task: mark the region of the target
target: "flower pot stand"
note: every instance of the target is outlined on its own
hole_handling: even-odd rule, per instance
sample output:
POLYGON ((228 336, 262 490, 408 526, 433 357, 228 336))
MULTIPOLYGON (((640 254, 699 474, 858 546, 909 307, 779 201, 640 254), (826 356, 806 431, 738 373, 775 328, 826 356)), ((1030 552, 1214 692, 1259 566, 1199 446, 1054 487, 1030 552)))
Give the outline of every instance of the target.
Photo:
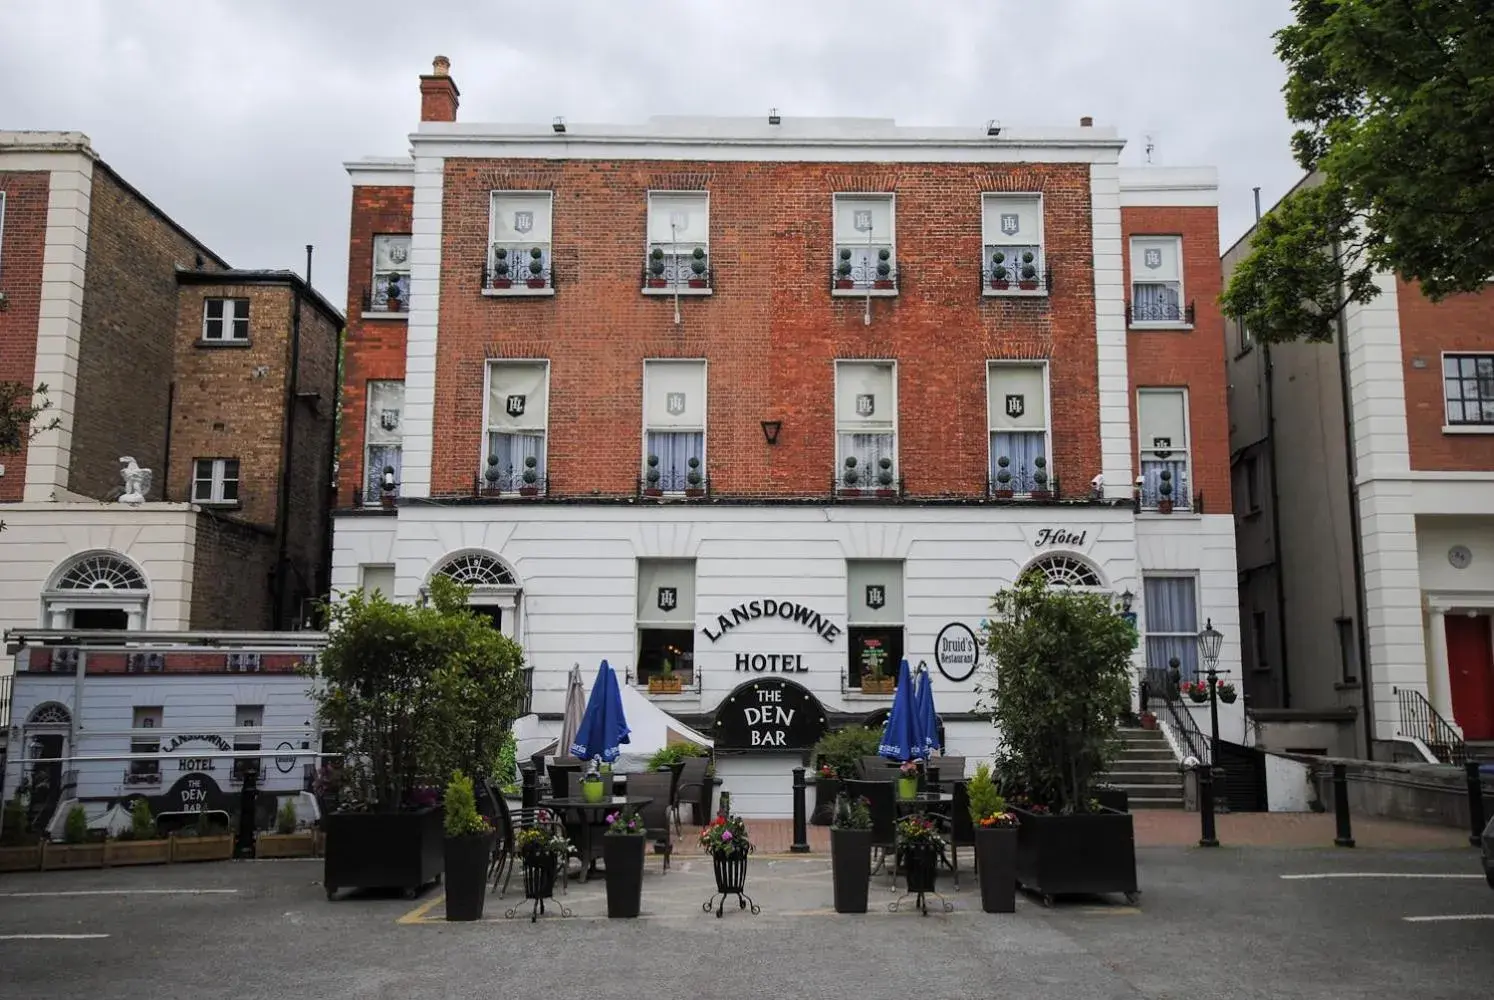
POLYGON ((740 911, 750 908, 752 915, 760 914, 760 907, 744 892, 748 858, 744 854, 730 857, 713 856, 713 867, 717 890, 702 905, 702 911, 709 914, 715 902, 716 918, 722 918, 727 897, 733 895, 738 898, 740 911))
POLYGON ((924 916, 928 915, 928 896, 937 897, 944 913, 954 912, 953 904, 935 889, 940 851, 933 847, 910 848, 904 847, 898 851, 898 860, 905 874, 907 891, 889 905, 889 912, 898 912, 904 902, 911 898, 913 907, 924 916))
POLYGON ((550 902, 557 910, 561 917, 569 917, 573 915, 571 910, 553 896, 560 860, 551 855, 547 859, 523 861, 524 899, 505 912, 505 917, 512 920, 527 903, 531 904, 531 923, 535 923, 540 915, 547 915, 546 902, 550 902))

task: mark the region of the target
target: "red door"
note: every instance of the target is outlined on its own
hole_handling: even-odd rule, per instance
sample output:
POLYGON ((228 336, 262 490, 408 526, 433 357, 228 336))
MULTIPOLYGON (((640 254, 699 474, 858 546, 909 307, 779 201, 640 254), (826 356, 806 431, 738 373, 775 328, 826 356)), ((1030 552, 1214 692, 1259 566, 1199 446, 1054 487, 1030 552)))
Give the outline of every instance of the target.
POLYGON ((1494 646, 1491 642, 1490 619, 1488 615, 1472 615, 1448 613, 1445 618, 1451 697, 1454 719, 1462 728, 1466 740, 1494 740, 1494 646))

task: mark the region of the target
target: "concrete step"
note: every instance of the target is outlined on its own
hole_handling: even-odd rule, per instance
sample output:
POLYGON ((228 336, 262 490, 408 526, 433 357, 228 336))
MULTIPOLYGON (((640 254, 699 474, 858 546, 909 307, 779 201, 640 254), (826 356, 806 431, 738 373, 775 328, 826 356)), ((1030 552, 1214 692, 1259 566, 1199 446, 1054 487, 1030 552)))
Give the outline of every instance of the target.
POLYGON ((1105 780, 1118 785, 1125 785, 1130 784, 1152 786, 1181 785, 1181 776, 1175 769, 1168 771, 1151 771, 1113 770, 1105 773, 1105 780))
POLYGON ((1175 757, 1170 748, 1163 747, 1159 748, 1122 748, 1116 756, 1121 759, 1166 760, 1174 760, 1175 757))
POLYGON ((1181 797, 1175 800, 1169 799, 1157 799, 1134 797, 1128 797, 1128 808, 1133 811, 1143 809, 1171 809, 1180 810, 1185 806, 1181 797))
POLYGON ((1181 787, 1175 787, 1131 784, 1115 782, 1111 782, 1112 786, 1120 790, 1127 792, 1129 801, 1134 802, 1139 799, 1149 801, 1153 800, 1182 801, 1183 795, 1181 787))

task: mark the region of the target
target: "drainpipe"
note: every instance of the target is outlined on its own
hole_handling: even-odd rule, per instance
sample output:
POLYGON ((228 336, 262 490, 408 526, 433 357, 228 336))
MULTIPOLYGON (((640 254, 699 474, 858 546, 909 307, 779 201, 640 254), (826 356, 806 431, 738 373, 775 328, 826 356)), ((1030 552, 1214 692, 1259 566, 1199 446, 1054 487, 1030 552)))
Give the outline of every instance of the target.
MULTIPOLYGON (((274 630, 285 629, 285 599, 287 586, 288 514, 290 499, 292 467, 292 450, 297 412, 297 395, 299 379, 299 352, 302 300, 301 289, 292 284, 295 298, 288 352, 281 464, 279 472, 280 482, 276 519, 277 553, 273 578, 274 609, 272 619, 274 630)), ((309 288, 311 269, 312 245, 306 245, 307 264, 306 279, 309 288)))
POLYGON ((162 501, 170 501, 170 466, 173 410, 176 384, 174 380, 168 384, 168 394, 166 402, 165 421, 165 433, 163 447, 161 482, 162 501))
MULTIPOLYGON (((1356 613, 1356 638, 1359 654, 1361 690, 1366 759, 1374 761, 1374 730, 1371 674, 1367 634, 1366 611, 1367 600, 1363 561, 1359 498, 1357 488, 1357 460, 1354 447, 1353 420, 1347 347, 1347 324, 1344 310, 1343 291, 1341 282, 1336 290, 1335 305, 1338 309, 1335 323, 1338 347, 1345 442, 1353 572, 1354 576, 1356 613)), ((1341 254, 1341 248, 1336 239, 1331 246, 1336 260, 1341 254)))
MULTIPOLYGON (((1265 374, 1265 397, 1264 401, 1267 435, 1268 474, 1270 479, 1271 524, 1274 561, 1282 708, 1290 709, 1291 701, 1286 614, 1287 602, 1282 564, 1283 554, 1281 535, 1281 521, 1278 480, 1276 418, 1274 407, 1274 366, 1269 341, 1262 341, 1262 355, 1265 374)), ((1255 220, 1258 227, 1261 218, 1260 187, 1254 187, 1255 220)))

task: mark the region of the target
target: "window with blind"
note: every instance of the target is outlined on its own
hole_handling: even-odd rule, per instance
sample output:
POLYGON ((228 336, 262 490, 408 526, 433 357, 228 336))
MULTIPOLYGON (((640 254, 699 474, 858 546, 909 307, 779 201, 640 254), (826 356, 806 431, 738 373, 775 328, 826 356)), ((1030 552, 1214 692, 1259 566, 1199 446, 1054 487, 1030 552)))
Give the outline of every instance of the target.
POLYGON ((1041 364, 1013 364, 992 362, 988 364, 989 470, 990 486, 1000 496, 1023 496, 1050 489, 1052 470, 1049 466, 1049 430, 1045 366, 1041 364))
POLYGON ((646 361, 644 368, 644 448, 642 474, 643 488, 648 495, 684 493, 691 496, 707 487, 705 458, 706 366, 705 361, 646 361))
POLYGON ((892 362, 836 362, 836 422, 837 454, 835 475, 836 487, 841 493, 894 492, 898 489, 896 369, 892 362))
POLYGON ((647 207, 647 240, 644 291, 655 293, 709 294, 711 287, 711 271, 709 257, 709 194, 703 192, 649 192, 647 207))
POLYGON ((545 492, 547 472, 548 361, 491 361, 488 370, 488 386, 486 450, 481 476, 483 488, 490 492, 540 496, 545 492))
POLYGON ((493 191, 491 197, 489 250, 484 291, 493 294, 553 294, 552 253, 553 194, 548 191, 493 191))
POLYGON ((834 257, 833 266, 833 287, 838 294, 865 294, 869 289, 891 295, 896 293, 895 201, 892 194, 833 196, 834 257))
POLYGON ((982 199, 984 291, 988 294, 1008 294, 1026 292, 1042 292, 1046 290, 1046 271, 1043 256, 1042 205, 1041 196, 1034 194, 984 194, 982 199))
POLYGON ((1186 322, 1181 255, 1181 238, 1176 236, 1139 236, 1132 238, 1130 246, 1131 293, 1130 322, 1133 327, 1158 326, 1177 326, 1186 322))
POLYGON ((390 314, 406 314, 409 308, 410 266, 410 235, 376 235, 373 239, 373 283, 369 293, 368 304, 371 312, 390 314))
POLYGON ((363 501, 367 504, 378 504, 386 492, 397 496, 402 464, 402 421, 404 402, 404 382, 395 380, 374 380, 366 383, 365 453, 363 501), (393 489, 384 491, 386 472, 393 489))
POLYGON ((1139 451, 1143 508, 1151 510, 1166 509, 1189 510, 1191 503, 1188 426, 1186 390, 1181 388, 1139 390, 1137 399, 1139 451))

